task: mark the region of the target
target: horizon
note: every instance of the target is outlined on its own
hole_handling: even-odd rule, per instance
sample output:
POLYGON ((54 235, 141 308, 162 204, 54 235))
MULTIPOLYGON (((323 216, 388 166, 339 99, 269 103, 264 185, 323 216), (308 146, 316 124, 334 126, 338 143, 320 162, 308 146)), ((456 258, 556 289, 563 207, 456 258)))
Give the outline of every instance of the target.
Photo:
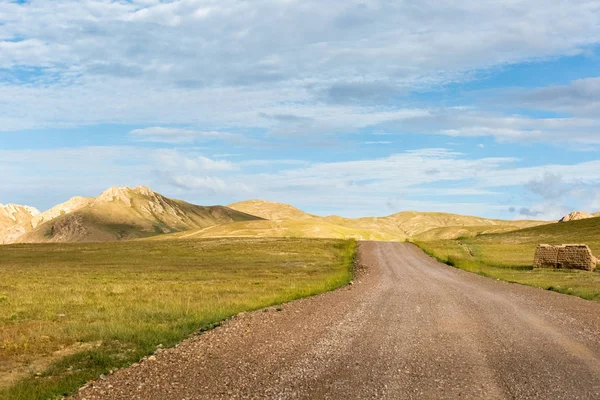
POLYGON ((254 198, 290 204, 310 214, 350 217, 383 216, 403 211, 441 212, 501 219, 556 220, 573 211, 600 211, 600 28, 600 6, 594 1, 549 4, 536 0, 490 4, 468 1, 457 4, 394 4, 380 1, 348 2, 208 2, 204 0, 150 1, 0 1, 0 203, 26 205, 44 211, 74 196, 94 197, 110 186, 146 186, 166 196, 197 204, 229 204, 254 198))
MULTIPOLYGON (((353 217, 345 217, 335 214, 318 214, 310 213, 291 203, 284 203, 262 198, 253 198, 234 202, 219 204, 198 204, 187 202, 193 205, 204 206, 223 206, 228 207, 240 203, 244 203, 257 201, 283 205, 292 207, 309 214, 324 218, 329 217, 340 217, 352 219, 367 218, 383 218, 401 213, 410 213, 412 212, 421 214, 426 213, 444 213, 437 211, 424 211, 408 209, 409 210, 401 210, 390 214, 374 215, 365 215, 353 217)), ((69 198, 46 209, 40 209, 34 206, 12 203, 0 203, 0 206, 20 206, 32 208, 41 213, 46 212, 55 207, 77 197, 89 197, 76 195, 69 198)), ((111 186, 95 196, 88 196, 91 198, 99 197, 103 193, 112 189, 136 189, 141 187, 149 189, 154 192, 165 197, 176 200, 180 200, 156 191, 143 185, 133 187, 127 186, 111 186)), ((455 214, 459 215, 477 218, 487 218, 478 215, 464 214, 455 214)), ((534 218, 525 218, 519 220, 527 220, 549 222, 553 222, 534 218)), ((579 211, 571 211, 575 213, 579 211)))

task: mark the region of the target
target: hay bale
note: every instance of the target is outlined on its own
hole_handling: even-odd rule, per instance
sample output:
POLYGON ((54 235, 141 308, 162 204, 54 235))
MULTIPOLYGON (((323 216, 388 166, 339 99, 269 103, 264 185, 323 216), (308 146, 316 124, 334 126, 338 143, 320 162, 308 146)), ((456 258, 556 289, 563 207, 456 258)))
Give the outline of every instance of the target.
POLYGON ((581 270, 593 271, 596 267, 598 261, 593 255, 589 247, 584 244, 565 244, 558 246, 543 244, 536 248, 534 260, 534 268, 580 269, 581 270))

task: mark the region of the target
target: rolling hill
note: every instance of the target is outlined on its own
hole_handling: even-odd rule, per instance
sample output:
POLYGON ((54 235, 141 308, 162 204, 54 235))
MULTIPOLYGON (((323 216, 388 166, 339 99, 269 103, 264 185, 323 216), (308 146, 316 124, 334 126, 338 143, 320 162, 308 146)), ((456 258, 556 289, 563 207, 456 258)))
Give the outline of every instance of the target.
POLYGON ((152 237, 167 239, 225 237, 287 237, 352 238, 362 240, 403 241, 409 239, 423 240, 450 239, 461 237, 471 237, 486 233, 505 232, 545 224, 540 221, 508 221, 445 213, 406 211, 383 217, 347 218, 336 216, 323 217, 307 213, 290 205, 260 200, 251 200, 223 206, 204 207, 165 197, 145 187, 111 187, 96 198, 90 198, 77 196, 42 213, 28 207, 10 206, 13 214, 0 214, 0 222, 4 228, 0 232, 0 239, 3 243, 108 241, 152 237))
POLYGON ((318 218, 320 217, 307 213, 293 206, 286 204, 273 202, 262 200, 250 200, 231 204, 227 207, 268 220, 276 221, 279 220, 287 220, 291 219, 296 220, 308 220, 318 218))
POLYGON ((588 218, 527 228, 501 234, 483 235, 477 237, 470 240, 475 246, 506 245, 517 246, 522 246, 528 249, 531 253, 531 257, 527 257, 528 262, 532 259, 535 246, 541 243, 551 244, 582 243, 588 244, 592 250, 596 255, 600 254, 600 217, 588 218))
POLYGON ((525 284, 600 301, 600 273, 594 272, 571 270, 533 269, 533 261, 536 247, 540 244, 551 244, 556 245, 574 243, 583 243, 588 245, 596 257, 600 256, 600 216, 538 226, 503 233, 485 234, 474 237, 451 240, 416 240, 415 243, 425 251, 441 260, 458 268, 503 280, 525 284))
POLYGON ((141 186, 134 188, 111 187, 96 198, 75 197, 41 214, 32 217, 29 221, 19 224, 22 234, 10 237, 10 242, 22 243, 29 242, 83 242, 119 240, 153 236, 162 234, 201 228, 218 224, 261 219, 254 216, 222 206, 199 206, 178 200, 170 199, 145 187, 141 186))
POLYGON ((322 217, 306 213, 290 205, 260 200, 252 200, 231 204, 228 207, 261 217, 266 220, 239 222, 200 229, 174 235, 166 235, 165 239, 185 238, 232 237, 305 237, 332 238, 353 238, 363 240, 403 241, 409 238, 428 236, 436 238, 454 238, 464 236, 474 236, 483 232, 501 232, 539 225, 546 223, 539 221, 506 221, 443 213, 434 213, 407 211, 384 217, 346 218, 335 216, 322 217))

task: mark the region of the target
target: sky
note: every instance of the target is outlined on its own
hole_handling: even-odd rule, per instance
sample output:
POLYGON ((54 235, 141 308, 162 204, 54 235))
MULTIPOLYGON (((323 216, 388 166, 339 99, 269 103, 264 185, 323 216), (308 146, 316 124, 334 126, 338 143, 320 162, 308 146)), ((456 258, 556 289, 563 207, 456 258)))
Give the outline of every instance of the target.
POLYGON ((319 215, 382 216, 405 210, 439 211, 506 219, 555 219, 573 210, 600 211, 600 0, 409 1, 347 0, 166 0, 42 0, 14 1, 0 0, 0 203, 28 204, 43 211, 76 195, 95 196, 110 186, 147 186, 167 196, 203 205, 225 204, 254 198, 284 202, 319 215))

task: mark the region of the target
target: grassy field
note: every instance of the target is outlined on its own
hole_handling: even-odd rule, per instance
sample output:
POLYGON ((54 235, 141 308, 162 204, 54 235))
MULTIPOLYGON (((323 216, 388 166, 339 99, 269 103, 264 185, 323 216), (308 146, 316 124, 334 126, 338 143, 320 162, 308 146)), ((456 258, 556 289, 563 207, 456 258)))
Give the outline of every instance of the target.
POLYGON ((582 220, 546 225, 499 234, 492 234, 454 240, 416 241, 415 243, 429 254, 453 266, 483 275, 512 282, 534 286, 567 294, 579 296, 586 299, 600 301, 600 273, 583 271, 540 269, 534 270, 532 266, 536 246, 543 243, 552 244, 584 243, 589 245, 596 257, 600 256, 600 218, 582 220))
POLYGON ((355 245, 354 241, 302 239, 213 239, 199 240, 114 242, 110 243, 13 245, 0 247, 0 399, 53 399, 72 391, 89 380, 112 369, 126 366, 153 352, 160 346, 171 346, 198 330, 211 328, 216 323, 242 311, 252 310, 316 294, 342 286, 351 279, 355 245))

